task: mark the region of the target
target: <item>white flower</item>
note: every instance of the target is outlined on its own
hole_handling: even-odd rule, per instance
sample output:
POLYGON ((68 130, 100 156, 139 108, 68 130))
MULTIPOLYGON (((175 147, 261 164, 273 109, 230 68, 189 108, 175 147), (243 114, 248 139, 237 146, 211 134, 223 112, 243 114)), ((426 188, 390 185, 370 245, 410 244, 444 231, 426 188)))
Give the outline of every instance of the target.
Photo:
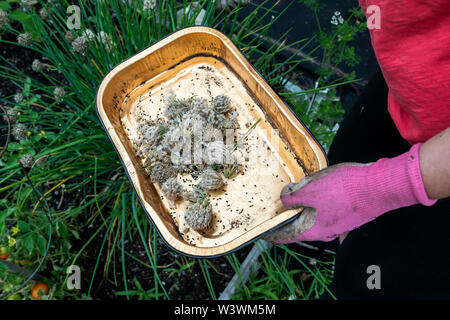
POLYGON ((335 11, 334 14, 331 19, 330 23, 334 25, 340 25, 344 23, 344 20, 340 12, 339 11, 335 11))

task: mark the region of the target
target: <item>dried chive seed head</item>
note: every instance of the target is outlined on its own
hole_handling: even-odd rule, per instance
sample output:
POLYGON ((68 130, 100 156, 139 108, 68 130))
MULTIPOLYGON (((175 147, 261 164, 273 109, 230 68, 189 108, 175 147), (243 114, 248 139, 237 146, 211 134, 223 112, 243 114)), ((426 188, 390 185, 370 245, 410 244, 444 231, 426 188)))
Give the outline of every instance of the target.
POLYGON ((190 110, 188 111, 182 115, 181 124, 180 122, 181 127, 188 130, 192 132, 198 130, 200 130, 204 128, 205 120, 204 114, 200 113, 198 110, 190 110))
POLYGON ((219 113, 224 113, 228 112, 231 108, 231 104, 230 99, 228 96, 223 95, 219 95, 215 97, 213 101, 213 106, 215 110, 219 113))
POLYGON ((223 186, 224 185, 224 181, 220 174, 216 171, 212 169, 208 168, 202 172, 200 176, 200 187, 205 190, 214 190, 219 188, 223 186))
POLYGON ((212 126, 213 127, 222 127, 222 123, 226 120, 226 117, 222 114, 217 112, 212 108, 208 108, 210 109, 205 110, 205 114, 206 122, 212 126))
POLYGON ((204 160, 206 163, 211 165, 216 164, 222 164, 226 162, 228 154, 227 148, 223 142, 224 141, 214 141, 209 143, 208 143, 204 151, 204 160))
POLYGON ((20 141, 23 140, 27 139, 27 127, 23 124, 20 123, 16 124, 12 130, 12 134, 15 139, 20 141))
POLYGON ((26 154, 22 156, 19 161, 21 165, 25 168, 31 168, 33 166, 34 162, 35 161, 33 156, 29 154, 26 154))
POLYGON ((164 114, 165 117, 170 120, 175 119, 180 113, 180 108, 176 105, 174 104, 166 103, 163 114, 164 114))
POLYGON ((207 199, 202 202, 197 202, 188 206, 185 212, 185 216, 184 217, 186 222, 189 226, 195 230, 204 230, 208 228, 212 219, 212 207, 207 199))
POLYGON ((164 111, 163 113, 166 118, 170 120, 175 120, 175 119, 179 120, 179 118, 183 113, 188 111, 190 108, 189 104, 190 103, 185 100, 178 100, 173 92, 170 92, 166 97, 165 102, 164 111))
POLYGON ((168 149, 172 149, 172 146, 174 146, 180 143, 187 143, 191 142, 191 132, 177 126, 170 125, 167 129, 167 131, 165 135, 164 136, 162 143, 166 145, 168 149))
POLYGON ((42 20, 44 20, 44 21, 49 19, 49 13, 46 8, 45 9, 44 7, 40 9, 39 14, 42 20))
POLYGON ((204 195, 195 188, 191 191, 184 191, 182 195, 184 199, 193 203, 195 203, 199 201, 200 199, 204 198, 204 195))
POLYGON ((76 38, 72 41, 72 49, 76 52, 82 54, 84 54, 88 48, 89 46, 89 41, 85 35, 83 35, 76 38))
POLYGON ((53 92, 54 94, 57 98, 57 100, 62 100, 66 95, 66 90, 65 92, 64 88, 60 87, 56 87, 53 92))
POLYGON ((33 71, 38 72, 39 72, 43 71, 44 67, 42 62, 40 60, 36 59, 34 59, 32 63, 32 67, 31 65, 33 71))
POLYGON ((17 38, 18 43, 24 46, 30 46, 32 42, 32 36, 28 33, 21 33, 23 34, 19 34, 17 38))
POLYGON ((151 151, 151 146, 147 144, 143 145, 142 144, 136 153, 136 156, 140 158, 144 158, 148 157, 148 156, 151 151))
POLYGON ((152 163, 150 167, 149 166, 150 174, 150 178, 152 182, 156 182, 161 184, 165 182, 168 179, 175 176, 175 171, 171 165, 160 161, 155 161, 157 162, 152 163))
POLYGON ((3 118, 6 123, 8 120, 9 119, 10 124, 14 124, 17 123, 18 119, 18 111, 14 109, 8 109, 4 108, 7 110, 6 113, 8 115, 3 115, 3 118))
POLYGON ((15 102, 16 103, 18 104, 24 101, 24 97, 22 93, 18 93, 16 94, 15 94, 13 98, 15 102))
POLYGON ((35 4, 36 5, 38 2, 38 0, 22 0, 22 3, 25 8, 29 10, 31 10, 35 4))
POLYGON ((10 24, 10 20, 6 11, 0 9, 0 28, 4 27, 9 24, 10 24))
POLYGON ((159 143, 162 139, 164 131, 164 125, 160 124, 160 125, 155 124, 157 125, 152 125, 142 126, 140 131, 143 137, 148 144, 153 145, 158 145, 159 143))
POLYGON ((170 150, 167 145, 163 144, 160 144, 162 145, 158 145, 155 149, 153 149, 150 155, 154 162, 155 161, 159 161, 167 163, 169 163, 171 162, 170 155, 170 150))
POLYGON ((208 101, 204 98, 194 98, 192 99, 190 104, 192 109, 200 112, 205 111, 208 107, 208 101))
POLYGON ((162 188, 161 188, 164 195, 169 199, 174 201, 181 197, 184 191, 184 188, 180 185, 175 177, 170 177, 172 178, 168 178, 162 185, 162 188))

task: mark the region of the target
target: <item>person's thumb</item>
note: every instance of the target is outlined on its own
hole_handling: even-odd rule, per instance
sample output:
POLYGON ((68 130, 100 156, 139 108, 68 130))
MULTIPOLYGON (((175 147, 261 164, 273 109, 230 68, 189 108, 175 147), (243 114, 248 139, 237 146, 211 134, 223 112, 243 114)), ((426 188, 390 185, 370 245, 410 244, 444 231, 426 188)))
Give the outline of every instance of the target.
POLYGON ((291 209, 295 209, 300 207, 307 206, 307 204, 303 203, 302 194, 302 188, 306 186, 312 179, 308 176, 303 178, 300 182, 296 183, 291 183, 285 186, 282 190, 280 194, 280 199, 284 207, 291 209))
POLYGON ((292 240, 313 226, 316 220, 317 212, 314 208, 306 207, 302 212, 299 217, 292 222, 269 234, 264 237, 264 240, 277 244, 292 242, 292 240))

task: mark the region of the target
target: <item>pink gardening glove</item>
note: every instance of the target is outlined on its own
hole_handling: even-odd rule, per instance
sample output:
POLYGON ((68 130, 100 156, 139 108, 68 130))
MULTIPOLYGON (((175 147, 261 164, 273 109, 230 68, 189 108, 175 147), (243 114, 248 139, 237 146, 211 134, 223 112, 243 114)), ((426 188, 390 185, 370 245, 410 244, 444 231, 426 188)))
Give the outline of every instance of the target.
POLYGON ((323 170, 308 176, 298 183, 291 183, 284 188, 281 193, 281 201, 286 208, 294 208, 305 207, 303 213, 293 222, 270 234, 264 239, 276 243, 286 243, 302 241, 329 241, 374 219, 386 212, 399 208, 420 203, 429 207, 437 201, 428 198, 422 179, 419 164, 419 149, 422 144, 416 144, 406 153, 392 159, 384 158, 370 164, 344 163, 329 167, 323 170))

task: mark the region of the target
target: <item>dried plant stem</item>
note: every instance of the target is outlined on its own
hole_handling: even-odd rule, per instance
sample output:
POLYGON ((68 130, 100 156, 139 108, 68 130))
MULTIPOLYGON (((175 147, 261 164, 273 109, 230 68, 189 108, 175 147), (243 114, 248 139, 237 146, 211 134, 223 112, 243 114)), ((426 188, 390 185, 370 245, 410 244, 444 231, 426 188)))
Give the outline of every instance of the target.
POLYGON ((0 106, 0 107, 6 116, 7 121, 8 125, 8 129, 6 141, 2 151, 0 153, 0 159, 1 159, 3 155, 7 150, 7 148, 9 144, 11 132, 11 125, 10 118, 8 114, 6 109, 2 106, 0 106))
POLYGON ((231 151, 231 152, 235 151, 240 142, 241 142, 249 136, 251 132, 255 129, 257 125, 261 120, 261 118, 259 118, 244 134, 234 145, 231 151))

